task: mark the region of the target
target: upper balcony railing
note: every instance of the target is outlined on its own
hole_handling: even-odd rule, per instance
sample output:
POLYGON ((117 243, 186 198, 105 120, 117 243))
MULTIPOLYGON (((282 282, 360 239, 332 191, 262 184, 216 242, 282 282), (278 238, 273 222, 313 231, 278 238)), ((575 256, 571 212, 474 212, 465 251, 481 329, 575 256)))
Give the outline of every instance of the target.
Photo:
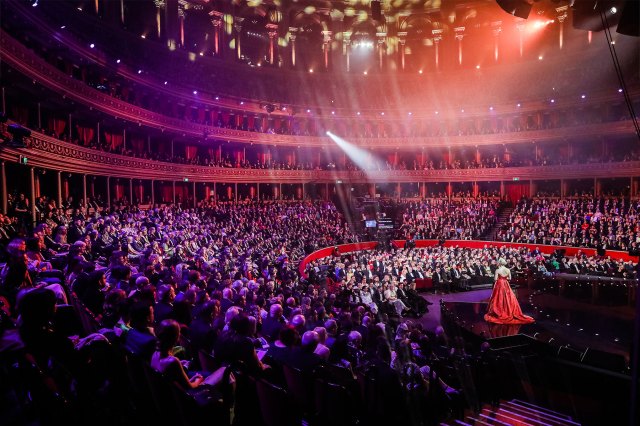
MULTIPOLYGON (((122 118, 135 123, 191 136, 206 141, 211 140, 239 142, 278 146, 335 147, 334 143, 327 137, 294 136, 234 130, 194 123, 170 117, 138 107, 105 94, 88 86, 56 69, 3 31, 0 35, 0 57, 12 67, 30 78, 55 91, 83 104, 118 118, 122 118)), ((463 136, 428 137, 352 138, 350 142, 366 148, 410 149, 414 150, 422 148, 508 144, 579 139, 598 136, 633 135, 633 127, 631 121, 621 121, 547 130, 525 131, 513 133, 463 136)))
POLYGON ((640 161, 572 165, 471 169, 437 170, 345 171, 309 170, 276 170, 229 168, 183 165, 135 158, 102 152, 68 143, 37 132, 32 132, 28 148, 13 148, 5 146, 0 152, 0 158, 6 161, 16 161, 20 155, 27 155, 30 166, 52 170, 99 176, 110 176, 127 178, 170 181, 188 179, 192 182, 259 183, 333 183, 340 181, 347 183, 385 183, 390 182, 405 183, 428 182, 481 182, 611 178, 630 177, 640 177, 640 161))

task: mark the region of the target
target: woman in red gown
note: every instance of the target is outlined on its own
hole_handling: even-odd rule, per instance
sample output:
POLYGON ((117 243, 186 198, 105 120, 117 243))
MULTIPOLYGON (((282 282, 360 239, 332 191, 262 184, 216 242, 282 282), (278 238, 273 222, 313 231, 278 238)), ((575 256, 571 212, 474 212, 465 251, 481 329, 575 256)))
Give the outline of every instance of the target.
POLYGON ((526 324, 535 322, 533 318, 523 314, 516 297, 509 284, 511 277, 510 271, 506 266, 506 262, 502 257, 499 261, 499 267, 496 271, 495 278, 495 283, 488 307, 487 312, 484 317, 485 321, 497 324, 526 324))

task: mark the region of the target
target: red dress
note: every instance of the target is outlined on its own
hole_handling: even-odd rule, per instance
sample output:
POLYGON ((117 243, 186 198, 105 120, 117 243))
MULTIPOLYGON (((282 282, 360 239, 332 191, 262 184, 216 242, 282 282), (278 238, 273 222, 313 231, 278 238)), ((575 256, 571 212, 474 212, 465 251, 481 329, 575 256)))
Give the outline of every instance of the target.
POLYGON ((486 313, 484 317, 485 321, 497 324, 526 324, 535 322, 532 317, 524 315, 513 291, 510 286, 507 278, 499 275, 497 280, 496 280, 486 313))

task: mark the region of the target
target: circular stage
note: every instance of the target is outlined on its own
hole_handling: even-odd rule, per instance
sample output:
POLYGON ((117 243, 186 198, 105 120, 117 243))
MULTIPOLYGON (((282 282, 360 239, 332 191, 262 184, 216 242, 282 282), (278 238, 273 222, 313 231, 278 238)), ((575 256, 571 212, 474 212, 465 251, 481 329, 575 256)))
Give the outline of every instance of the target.
MULTIPOLYGON (((558 294, 558 288, 549 286, 538 290, 517 289, 517 293, 523 312, 534 317, 536 322, 532 324, 520 325, 498 325, 485 322, 483 318, 491 291, 486 290, 449 294, 441 297, 441 320, 443 324, 452 323, 462 331, 488 341, 493 347, 502 348, 512 345, 521 346, 527 343, 535 344, 539 349, 543 343, 548 354, 554 352, 559 356, 571 361, 582 362, 593 361, 594 366, 620 371, 626 371, 633 337, 634 308, 622 303, 608 305, 594 304, 584 298, 576 297, 569 298, 558 294)), ((433 300, 430 294, 427 298, 433 300)))

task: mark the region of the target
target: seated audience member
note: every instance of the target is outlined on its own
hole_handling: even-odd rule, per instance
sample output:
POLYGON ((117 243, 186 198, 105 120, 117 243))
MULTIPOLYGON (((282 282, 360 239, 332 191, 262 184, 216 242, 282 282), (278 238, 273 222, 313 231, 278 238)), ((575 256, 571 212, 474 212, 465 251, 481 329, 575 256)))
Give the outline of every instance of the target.
POLYGON ((157 340, 153 330, 154 318, 154 307, 144 302, 138 302, 132 306, 130 313, 130 324, 131 328, 124 336, 124 345, 127 350, 136 355, 146 360, 150 359, 156 348, 156 344, 157 340))
POLYGON ((164 374, 168 379, 177 383, 182 387, 186 389, 192 389, 202 385, 216 386, 222 382, 225 368, 220 368, 206 377, 198 373, 194 374, 190 377, 186 374, 183 363, 178 358, 173 355, 173 351, 177 344, 180 338, 180 325, 174 320, 169 319, 161 322, 157 327, 158 349, 151 357, 151 366, 157 371, 164 374))

